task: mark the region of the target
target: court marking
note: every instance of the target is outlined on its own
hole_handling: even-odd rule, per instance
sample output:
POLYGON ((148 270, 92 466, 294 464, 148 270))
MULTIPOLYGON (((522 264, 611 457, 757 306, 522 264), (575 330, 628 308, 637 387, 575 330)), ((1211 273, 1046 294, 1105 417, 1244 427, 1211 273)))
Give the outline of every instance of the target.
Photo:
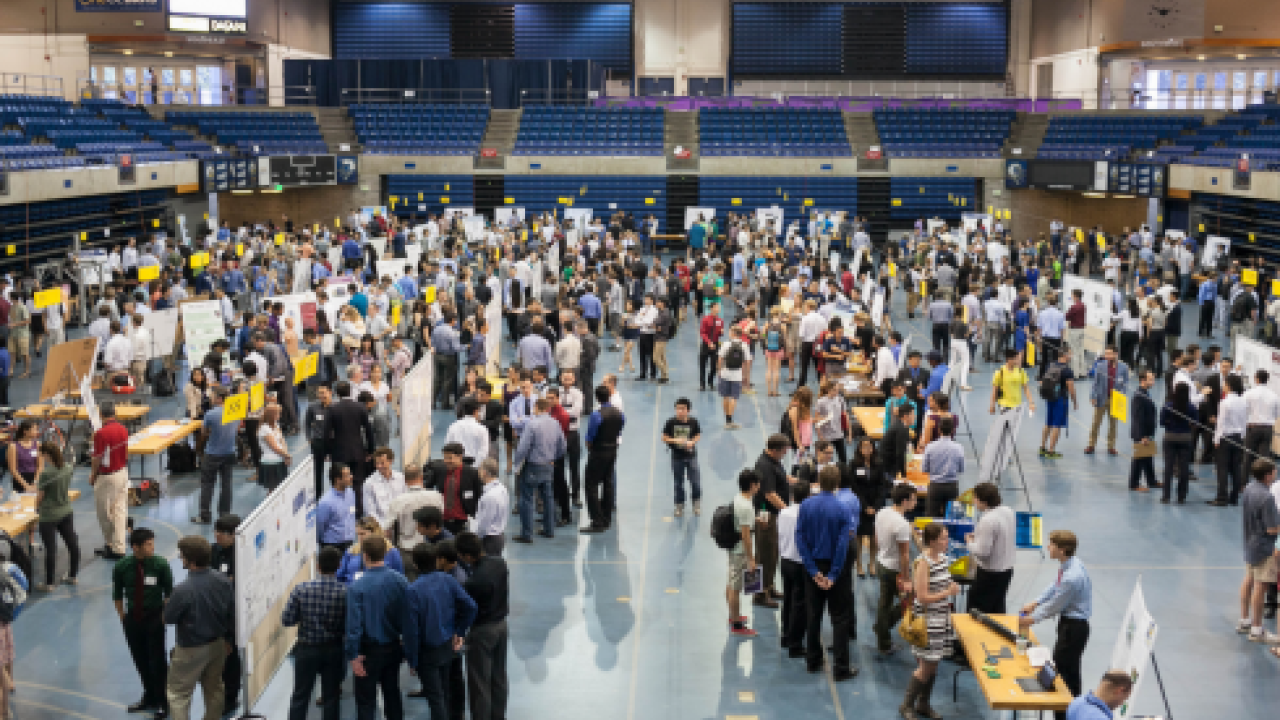
POLYGON ((71 690, 41 684, 28 681, 16 680, 14 686, 28 687, 45 691, 73 696, 99 703, 123 710, 127 710, 128 706, 96 696, 71 690))
POLYGON ((634 720, 637 700, 641 628, 644 617, 644 607, 647 572, 647 557, 650 544, 654 480, 658 442, 661 435, 659 422, 662 414, 656 409, 661 407, 662 386, 658 386, 654 401, 654 415, 649 476, 648 476, 643 538, 634 604, 635 626, 632 632, 632 665, 627 715, 628 720, 634 720))
MULTIPOLYGON (((85 720, 99 720, 101 718, 80 713, 63 708, 21 698, 11 697, 9 703, 17 703, 50 711, 63 714, 65 716, 77 718, 82 718, 85 720)), ((124 706, 119 707, 124 708, 124 706)))

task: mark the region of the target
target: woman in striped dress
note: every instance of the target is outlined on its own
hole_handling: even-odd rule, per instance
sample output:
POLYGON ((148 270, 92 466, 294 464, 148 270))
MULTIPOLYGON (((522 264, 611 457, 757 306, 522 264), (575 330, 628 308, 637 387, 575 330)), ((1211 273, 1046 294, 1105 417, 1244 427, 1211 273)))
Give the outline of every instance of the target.
POLYGON ((928 647, 912 647, 919 664, 911 678, 899 712, 905 720, 924 718, 935 720, 942 718, 930 706, 930 698, 936 678, 938 663, 952 652, 953 630, 951 622, 951 598, 959 593, 959 586, 952 581, 947 556, 948 536, 944 525, 934 523, 925 527, 922 536, 924 552, 913 565, 912 581, 915 598, 913 608, 915 613, 923 615, 926 621, 928 640, 928 647))

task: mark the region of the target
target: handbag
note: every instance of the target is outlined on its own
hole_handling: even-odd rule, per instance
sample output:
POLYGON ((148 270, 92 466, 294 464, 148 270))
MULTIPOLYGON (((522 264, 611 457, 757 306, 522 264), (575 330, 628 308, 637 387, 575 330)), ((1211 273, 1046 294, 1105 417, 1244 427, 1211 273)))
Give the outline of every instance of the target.
MULTIPOLYGON (((899 634, 910 646, 925 648, 929 645, 926 619, 924 614, 915 613, 911 600, 914 593, 910 592, 904 595, 902 599, 903 607, 903 615, 898 627, 899 634)), ((911 575, 914 576, 915 565, 921 561, 918 557, 911 567, 911 575)))
POLYGON ((1135 442, 1133 446, 1133 452, 1132 457, 1135 459, 1153 458, 1156 454, 1157 450, 1157 444, 1154 441, 1150 442, 1135 442))

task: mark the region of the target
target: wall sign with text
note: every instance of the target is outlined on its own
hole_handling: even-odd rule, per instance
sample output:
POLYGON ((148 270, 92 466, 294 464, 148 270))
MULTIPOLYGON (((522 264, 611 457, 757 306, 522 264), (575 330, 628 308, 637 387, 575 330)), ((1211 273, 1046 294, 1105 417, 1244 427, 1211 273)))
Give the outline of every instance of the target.
POLYGON ((162 0, 75 0, 75 12, 159 12, 163 9, 162 0))

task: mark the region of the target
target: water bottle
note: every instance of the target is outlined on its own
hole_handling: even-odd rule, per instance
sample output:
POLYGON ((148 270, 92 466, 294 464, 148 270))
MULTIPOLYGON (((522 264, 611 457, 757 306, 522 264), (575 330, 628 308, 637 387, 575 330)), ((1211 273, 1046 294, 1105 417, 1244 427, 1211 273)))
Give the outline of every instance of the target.
MULTIPOLYGON (((1020 624, 1018 631, 1016 644, 1018 656, 1026 656, 1030 642, 1027 629, 1020 624)), ((1027 613, 1020 613, 1019 618, 1025 617, 1027 613)))

